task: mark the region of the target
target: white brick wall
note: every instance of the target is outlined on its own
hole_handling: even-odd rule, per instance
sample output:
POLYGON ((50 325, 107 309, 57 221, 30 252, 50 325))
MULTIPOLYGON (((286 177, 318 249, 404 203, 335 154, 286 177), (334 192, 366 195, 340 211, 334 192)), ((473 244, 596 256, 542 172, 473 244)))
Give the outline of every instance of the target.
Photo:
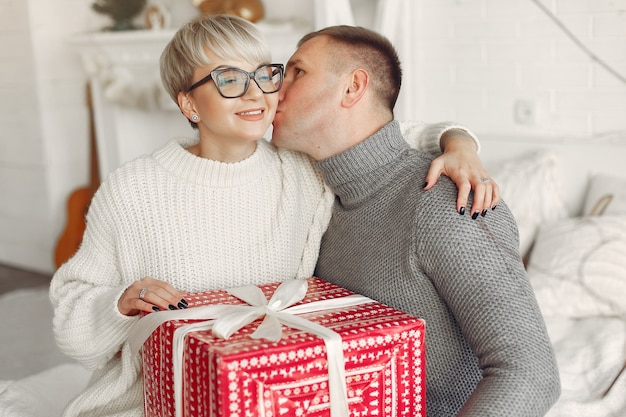
MULTIPOLYGON (((567 136, 588 137, 626 128, 626 87, 583 53, 529 0, 413 0, 410 53, 402 57, 407 67, 404 93, 411 96, 401 114, 428 121, 455 120, 482 134, 509 136, 556 137, 567 136), (513 119, 513 105, 520 98, 534 103, 537 110, 536 124, 530 126, 516 125, 513 119)), ((41 270, 52 270, 52 251, 65 222, 65 203, 72 190, 87 183, 88 128, 84 97, 84 77, 77 55, 65 41, 71 34, 104 27, 109 21, 90 10, 91 0, 0 0, 0 139, 0 262, 41 270)), ((542 0, 590 49, 626 76, 626 0, 542 0)), ((295 15, 305 20, 312 17, 312 0, 304 7, 302 1, 264 0, 268 17, 283 18, 295 15)), ((181 24, 193 11, 191 1, 161 0, 171 11, 174 25, 181 24)), ((357 23, 373 21, 364 8, 373 9, 373 0, 351 0, 353 7, 358 7, 357 23)))
MULTIPOLYGON (((0 260, 10 262, 25 263, 24 254, 34 254, 33 258, 40 258, 47 249, 41 242, 47 239, 49 221, 47 207, 46 167, 39 120, 39 106, 36 88, 36 70, 31 48, 32 40, 28 18, 28 3, 21 0, 0 0, 0 94, 2 98, 0 108, 0 260)), ((36 260, 36 267, 41 267, 43 263, 36 260)))
MULTIPOLYGON (((578 136, 584 138, 626 128, 626 86, 589 58, 530 0, 459 0, 453 1, 421 0, 421 9, 416 26, 416 47, 423 52, 416 63, 421 83, 418 116, 426 120, 454 119, 471 127, 477 132, 487 134, 544 137, 578 136), (536 123, 531 126, 515 124, 513 117, 514 102, 519 98, 534 103, 537 113, 536 123)), ((593 52, 610 63, 617 71, 626 77, 626 0, 542 0, 544 4, 593 52)))

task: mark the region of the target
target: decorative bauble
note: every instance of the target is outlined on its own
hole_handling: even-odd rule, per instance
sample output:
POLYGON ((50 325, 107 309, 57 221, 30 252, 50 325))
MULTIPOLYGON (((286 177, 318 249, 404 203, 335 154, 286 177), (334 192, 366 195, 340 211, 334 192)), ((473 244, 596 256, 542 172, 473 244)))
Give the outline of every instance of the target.
POLYGON ((256 22, 260 20, 264 17, 264 7, 261 0, 194 0, 194 5, 201 11, 203 15, 224 14, 228 14, 241 17, 252 22, 256 22))
POLYGON ((117 31, 139 29, 133 22, 133 18, 140 14, 146 5, 146 0, 96 0, 92 5, 92 9, 98 13, 109 15, 114 21, 113 25, 107 28, 107 30, 117 31))

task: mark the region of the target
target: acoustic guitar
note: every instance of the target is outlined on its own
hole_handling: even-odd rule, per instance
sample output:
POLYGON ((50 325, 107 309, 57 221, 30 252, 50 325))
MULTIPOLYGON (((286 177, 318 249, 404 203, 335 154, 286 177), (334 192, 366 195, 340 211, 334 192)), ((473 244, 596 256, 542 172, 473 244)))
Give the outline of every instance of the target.
POLYGON ((66 225, 58 241, 55 249, 54 258, 56 268, 60 267, 67 260, 76 253, 80 245, 86 226, 85 218, 90 202, 100 183, 96 143, 94 116, 90 84, 86 85, 86 98, 89 116, 90 144, 90 181, 88 186, 79 188, 72 192, 68 198, 67 207, 67 220, 66 225))

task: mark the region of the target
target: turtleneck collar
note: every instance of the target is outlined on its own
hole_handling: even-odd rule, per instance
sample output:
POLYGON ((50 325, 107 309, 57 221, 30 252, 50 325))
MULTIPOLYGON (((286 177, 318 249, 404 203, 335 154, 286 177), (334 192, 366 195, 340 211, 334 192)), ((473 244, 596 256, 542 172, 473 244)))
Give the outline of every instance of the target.
POLYGON ((349 149, 341 153, 316 163, 317 168, 322 172, 326 182, 345 205, 357 203, 375 192, 387 183, 390 169, 389 164, 401 154, 410 148, 402 136, 398 121, 391 121, 370 137, 349 149))
POLYGON ((185 149, 197 143, 199 139, 187 138, 177 138, 169 142, 163 147, 154 152, 153 156, 157 162, 174 175, 184 180, 194 183, 212 187, 226 187, 237 186, 251 182, 261 177, 264 173, 271 172, 267 167, 277 157, 273 149, 273 145, 263 139, 259 140, 255 151, 250 157, 235 163, 226 163, 196 156, 185 149))

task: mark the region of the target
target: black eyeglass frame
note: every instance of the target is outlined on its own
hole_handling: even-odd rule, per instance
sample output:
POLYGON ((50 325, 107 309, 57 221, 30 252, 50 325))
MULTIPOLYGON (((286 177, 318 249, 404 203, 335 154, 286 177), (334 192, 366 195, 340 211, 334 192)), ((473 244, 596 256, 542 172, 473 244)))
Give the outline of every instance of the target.
POLYGON ((237 98, 246 94, 248 90, 251 78, 255 82, 263 94, 272 94, 278 92, 282 86, 284 79, 284 64, 262 64, 252 72, 248 72, 242 69, 234 67, 225 67, 216 69, 212 71, 205 77, 193 84, 188 90, 188 93, 200 86, 212 80, 219 94, 224 98, 237 98), (227 96, 222 93, 217 81, 217 77, 221 74, 228 71, 236 71, 246 75, 246 79, 245 86, 241 94, 234 96, 227 96), (277 67, 279 70, 280 78, 276 90, 272 91, 265 91, 256 78, 258 71, 266 67, 277 67))

